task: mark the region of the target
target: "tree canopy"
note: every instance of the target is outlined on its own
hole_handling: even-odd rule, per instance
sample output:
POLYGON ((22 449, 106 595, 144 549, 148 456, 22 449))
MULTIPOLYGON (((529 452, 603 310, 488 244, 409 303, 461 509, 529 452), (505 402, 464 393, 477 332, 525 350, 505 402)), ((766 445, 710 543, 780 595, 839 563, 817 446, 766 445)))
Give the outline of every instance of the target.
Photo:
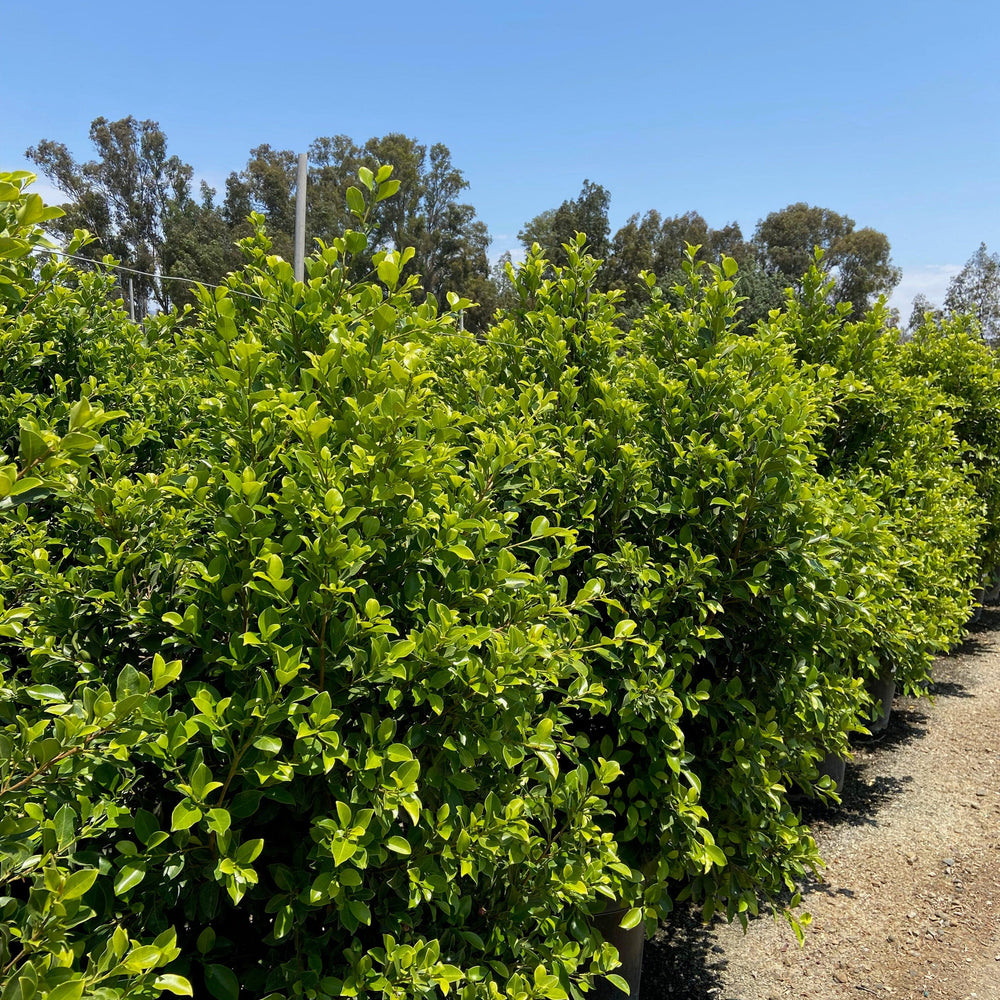
POLYGON ((667 296, 678 282, 683 283, 689 246, 695 248, 694 259, 716 264, 726 255, 739 264, 738 288, 744 301, 741 309, 742 323, 749 326, 782 304, 785 287, 798 287, 815 258, 816 247, 824 252, 824 265, 835 279, 830 292, 833 302, 851 302, 853 317, 861 316, 880 294, 891 292, 901 274, 892 263, 887 235, 869 227, 857 229, 853 220, 832 210, 797 202, 760 220, 751 239, 747 241, 737 221, 714 229, 696 210, 666 217, 655 209, 633 214, 611 237, 608 216, 611 194, 602 186, 585 179, 579 196, 541 213, 527 222, 517 236, 526 250, 538 243, 552 266, 562 266, 577 231, 585 233, 590 252, 606 261, 600 279, 602 288, 623 290, 622 307, 629 316, 646 300, 647 290, 639 275, 644 271, 652 272, 667 296))
MULTIPOLYGON (((273 252, 289 260, 293 255, 296 153, 264 143, 251 148, 245 165, 229 174, 221 200, 205 182, 193 193, 194 167, 167 152, 167 138, 156 122, 128 117, 117 121, 95 118, 90 131, 95 157, 77 162, 65 144, 45 138, 26 154, 66 196, 65 215, 52 225, 65 238, 82 227, 97 238, 82 251, 95 259, 108 252, 139 273, 134 278, 140 317, 150 304, 161 310, 192 301, 191 284, 171 279, 194 278, 216 284, 241 262, 235 243, 252 235, 251 212, 264 215, 273 252)), ((631 216, 613 233, 609 219, 611 191, 586 178, 578 194, 528 220, 517 235, 526 252, 537 243, 552 267, 565 266, 577 233, 586 233, 588 251, 605 264, 597 280, 602 290, 621 289, 620 308, 630 317, 649 297, 640 272, 651 271, 667 297, 683 281, 687 247, 697 247, 694 259, 716 264, 725 256, 737 261, 742 323, 747 327, 781 305, 787 287, 799 288, 819 246, 832 279, 831 301, 850 302, 856 318, 899 281, 886 235, 833 210, 796 202, 759 220, 750 240, 734 220, 715 229, 697 210, 668 215, 654 208, 631 216)), ((463 320, 472 330, 482 331, 509 290, 503 267, 490 260, 490 234, 473 205, 463 199, 470 184, 443 143, 426 144, 402 133, 389 133, 360 143, 344 134, 319 137, 309 145, 306 245, 320 239, 327 246, 353 224, 348 193, 362 167, 375 172, 381 164, 392 165, 395 194, 370 207, 366 236, 369 250, 414 248, 402 266, 404 277, 420 275, 419 297, 427 294, 442 303, 450 291, 479 304, 463 320)), ((989 323, 1000 307, 989 306, 990 263, 985 257, 970 261, 950 296, 954 309, 973 309, 989 323)))
MULTIPOLYGON (((68 237, 77 229, 87 229, 98 239, 82 251, 96 258, 109 252, 142 273, 157 274, 163 272, 166 218, 172 209, 191 203, 190 186, 194 170, 176 156, 168 156, 166 138, 156 121, 139 121, 130 116, 113 122, 100 116, 91 123, 90 134, 97 158, 81 163, 75 160, 64 143, 44 139, 25 153, 68 198, 64 216, 52 222, 53 229, 68 237)), ((137 273, 133 276, 141 314, 150 298, 162 308, 169 306, 170 296, 162 281, 137 273)))
POLYGON ((790 286, 800 287, 802 278, 812 263, 816 247, 823 251, 823 264, 835 276, 834 301, 851 303, 853 316, 860 316, 880 294, 889 294, 899 280, 901 272, 891 261, 889 241, 885 234, 868 227, 857 230, 853 219, 828 209, 797 202, 770 214, 758 222, 753 239, 761 263, 765 271, 790 286))
MULTIPOLYGON (((89 133, 97 154, 93 160, 78 162, 63 143, 43 139, 26 154, 67 197, 63 216, 54 223, 55 230, 67 238, 77 229, 88 229, 96 238, 84 251, 96 260, 108 252, 138 272, 133 278, 140 316, 151 301, 160 309, 191 301, 190 285, 168 280, 172 277, 195 277, 214 284, 241 262, 235 242, 252 234, 248 216, 256 211, 266 218, 273 251, 289 260, 293 255, 296 154, 264 143, 251 149, 245 167, 228 175, 223 202, 217 203, 215 190, 202 182, 198 200, 190 191, 195 170, 176 156, 168 156, 166 138, 156 121, 95 119, 89 133)), ((426 145, 399 132, 357 143, 345 134, 318 138, 309 146, 310 166, 307 193, 307 244, 317 239, 330 243, 352 225, 347 196, 361 166, 375 171, 382 164, 392 165, 396 195, 372 207, 369 249, 416 249, 404 269, 406 275, 421 274, 423 291, 442 301, 451 290, 482 305, 470 314, 470 327, 477 328, 488 322, 497 296, 490 278, 489 233, 473 207, 460 198, 469 185, 444 143, 426 145)))
POLYGON ((581 232, 586 234, 589 251, 593 256, 604 260, 610 252, 608 214, 610 203, 610 192, 602 186, 585 179, 578 198, 564 200, 557 208, 546 210, 527 222, 518 234, 518 238, 527 251, 537 243, 554 266, 563 266, 568 260, 565 245, 573 243, 575 234, 581 232))
POLYGON ((981 243, 979 247, 966 263, 962 269, 950 282, 945 299, 945 309, 952 314, 971 314, 977 319, 983 338, 989 342, 1000 341, 1000 254, 989 252, 985 243, 981 243))

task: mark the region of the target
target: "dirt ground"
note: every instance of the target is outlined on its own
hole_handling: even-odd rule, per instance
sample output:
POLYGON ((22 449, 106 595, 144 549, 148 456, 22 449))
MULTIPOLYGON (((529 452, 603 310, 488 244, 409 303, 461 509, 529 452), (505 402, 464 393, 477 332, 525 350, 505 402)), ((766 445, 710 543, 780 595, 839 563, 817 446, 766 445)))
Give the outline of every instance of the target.
POLYGON ((645 945, 641 1000, 666 997, 676 1000, 838 1000, 871 996, 896 1000, 1000 1000, 1000 611, 988 608, 961 648, 936 664, 934 702, 896 699, 889 727, 880 739, 858 746, 848 767, 842 806, 812 816, 811 825, 827 865, 822 881, 808 887, 802 907, 813 915, 802 949, 785 921, 756 920, 745 936, 740 927, 721 924, 706 929, 695 919, 679 918, 645 945))

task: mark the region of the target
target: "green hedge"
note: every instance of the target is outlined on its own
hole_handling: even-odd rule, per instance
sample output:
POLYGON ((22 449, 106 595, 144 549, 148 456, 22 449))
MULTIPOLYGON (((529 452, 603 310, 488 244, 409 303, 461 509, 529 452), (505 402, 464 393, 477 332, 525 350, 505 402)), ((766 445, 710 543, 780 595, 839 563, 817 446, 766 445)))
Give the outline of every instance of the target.
POLYGON ((901 364, 903 372, 933 383, 944 394, 946 406, 954 421, 955 432, 962 443, 962 458, 976 488, 984 520, 978 551, 984 582, 995 584, 1000 568, 1000 364, 994 351, 987 346, 969 316, 936 320, 929 315, 925 323, 901 349, 901 364))
POLYGON ((511 276, 516 304, 477 339, 455 322, 466 301, 412 303, 416 279, 399 280, 405 254, 376 252, 366 281, 368 213, 394 183, 384 167, 350 197, 360 227, 310 257, 304 284, 275 256, 257 218, 244 269, 185 312, 130 324, 107 274, 27 256, 43 240, 25 175, 0 175, 0 384, 0 666, 0 977, 4 997, 154 996, 163 991, 219 997, 361 996, 580 997, 616 958, 590 926, 589 914, 623 905, 625 925, 654 924, 683 899, 744 921, 763 904, 793 911, 802 874, 822 864, 792 793, 833 795, 816 762, 862 730, 871 708, 865 682, 890 667, 914 691, 926 683, 931 657, 959 638, 981 570, 980 536, 992 438, 971 432, 1000 412, 977 388, 994 371, 968 338, 931 328, 901 348, 878 308, 856 323, 828 305, 821 273, 750 334, 740 323, 734 264, 695 264, 667 303, 649 274, 650 305, 628 326, 579 240, 560 269, 534 254, 511 276), (968 381, 944 374, 956 352, 968 360, 968 381))

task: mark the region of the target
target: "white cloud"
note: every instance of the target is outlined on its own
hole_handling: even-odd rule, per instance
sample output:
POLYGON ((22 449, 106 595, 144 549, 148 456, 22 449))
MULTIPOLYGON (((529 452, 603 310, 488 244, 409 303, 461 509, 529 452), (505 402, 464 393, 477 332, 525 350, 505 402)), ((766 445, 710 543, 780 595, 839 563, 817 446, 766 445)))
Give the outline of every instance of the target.
POLYGON ((520 264, 525 258, 525 253, 522 245, 513 235, 505 234, 494 234, 491 239, 489 254, 491 266, 495 265, 505 253, 510 253, 513 261, 520 264))
POLYGON ((961 270, 963 265, 953 264, 935 264, 904 269, 902 278, 889 300, 890 307, 898 308, 903 324, 907 322, 911 313, 913 300, 916 295, 923 294, 936 306, 942 306, 951 279, 961 270))

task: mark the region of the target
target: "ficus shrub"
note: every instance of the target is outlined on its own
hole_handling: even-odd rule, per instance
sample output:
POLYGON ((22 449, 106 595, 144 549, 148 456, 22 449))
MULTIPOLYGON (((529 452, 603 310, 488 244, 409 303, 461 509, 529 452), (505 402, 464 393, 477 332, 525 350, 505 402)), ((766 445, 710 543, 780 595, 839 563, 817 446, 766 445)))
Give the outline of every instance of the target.
MULTIPOLYGON (((452 317, 411 301, 412 281, 398 283, 399 256, 377 255, 378 282, 350 283, 344 275, 367 241, 349 233, 311 261, 305 286, 259 237, 248 242, 248 271, 201 301, 173 345, 184 356, 177 395, 194 409, 151 459, 139 446, 106 434, 83 475, 48 497, 43 520, 18 507, 3 543, 7 593, 18 593, 26 621, 3 645, 12 678, 64 688, 79 677, 127 677, 130 691, 162 661, 180 680, 156 705, 158 725, 128 747, 135 773, 109 826, 95 831, 97 919, 152 941, 171 962, 166 983, 227 999, 238 995, 430 995, 455 989, 468 996, 563 996, 613 965, 613 953, 588 926, 587 911, 613 900, 634 901, 637 876, 619 857, 613 834, 599 823, 620 766, 579 752, 571 719, 605 705, 609 694, 590 674, 597 655, 652 660, 656 651, 643 636, 592 630, 600 581, 569 590, 559 571, 576 547, 574 530, 538 521, 534 534, 548 561, 527 563, 512 536, 513 515, 487 484, 491 462, 506 465, 531 449, 531 438, 476 434, 469 418, 437 399, 426 343, 455 329, 452 317)), ((110 360, 108 378, 125 426, 149 386, 149 368, 124 371, 110 360)), ((60 385, 25 404, 57 415, 60 385)), ((65 799, 75 794, 69 774, 56 789, 65 799)), ((93 411, 106 385, 88 384, 93 411)))
MULTIPOLYGON (((86 300, 89 275, 65 285, 66 269, 50 261, 38 267, 30 252, 49 245, 39 224, 60 213, 26 192, 31 174, 0 174, 0 349, 3 359, 0 398, 0 846, 0 991, 12 1000, 141 997, 159 997, 164 991, 191 996, 190 983, 165 968, 181 954, 172 928, 154 936, 109 904, 128 867, 114 865, 116 831, 131 825, 130 798, 142 781, 137 761, 138 747, 150 747, 163 732, 169 698, 161 693, 177 675, 180 665, 153 656, 144 674, 130 665, 114 674, 80 657, 72 670, 36 673, 28 663, 38 595, 32 583, 51 574, 48 523, 70 499, 84 491, 96 456, 109 451, 108 427, 125 414, 73 393, 67 365, 77 361, 56 347, 56 341, 86 300)), ((81 323, 81 340, 90 348, 91 328, 81 323)), ((92 300, 106 313, 106 291, 92 300)))
POLYGON ((871 499, 880 515, 882 531, 865 541, 859 553, 866 574, 865 599, 877 628, 875 645, 876 669, 892 671, 901 686, 917 694, 926 689, 933 657, 955 645, 969 616, 973 589, 980 575, 977 552, 984 510, 976 498, 971 467, 962 453, 955 426, 956 397, 917 367, 889 324, 885 307, 877 305, 858 321, 847 321, 847 310, 829 305, 826 279, 816 266, 804 278, 802 291, 772 323, 792 339, 802 360, 829 367, 837 416, 823 435, 821 468, 830 479, 871 499))
POLYGON ((869 655, 872 622, 843 577, 854 521, 870 525, 874 514, 863 497, 849 497, 816 469, 818 440, 834 417, 827 378, 797 364, 793 344, 778 331, 750 339, 737 334, 733 271, 689 266, 689 285, 676 290, 681 307, 665 302, 655 289, 650 306, 627 334, 615 323, 614 296, 599 296, 592 285, 596 263, 569 247, 567 267, 551 269, 535 255, 511 279, 520 305, 495 325, 450 376, 455 394, 475 408, 477 422, 487 427, 537 425, 545 435, 532 463, 504 469, 505 488, 525 536, 534 519, 556 511, 561 523, 578 525, 581 552, 565 571, 571 581, 599 575, 605 582, 607 628, 624 618, 661 650, 659 669, 635 677, 617 661, 602 664, 604 685, 616 692, 608 718, 578 720, 593 751, 615 755, 628 779, 615 790, 613 826, 632 863, 644 869, 651 912, 664 913, 677 895, 696 897, 709 914, 719 907, 731 917, 756 910, 759 897, 775 899, 818 860, 814 844, 787 798, 788 787, 814 785, 817 760, 832 748, 842 751, 866 701, 853 660, 869 655), (673 719, 683 738, 649 738, 673 719))
POLYGON ((955 424, 955 432, 961 442, 963 459, 974 472, 973 479, 984 519, 978 554, 984 581, 994 582, 1000 569, 1000 370, 996 353, 983 341, 970 317, 935 318, 929 315, 910 340, 902 345, 900 362, 904 372, 933 382, 946 395, 946 404, 955 424))

